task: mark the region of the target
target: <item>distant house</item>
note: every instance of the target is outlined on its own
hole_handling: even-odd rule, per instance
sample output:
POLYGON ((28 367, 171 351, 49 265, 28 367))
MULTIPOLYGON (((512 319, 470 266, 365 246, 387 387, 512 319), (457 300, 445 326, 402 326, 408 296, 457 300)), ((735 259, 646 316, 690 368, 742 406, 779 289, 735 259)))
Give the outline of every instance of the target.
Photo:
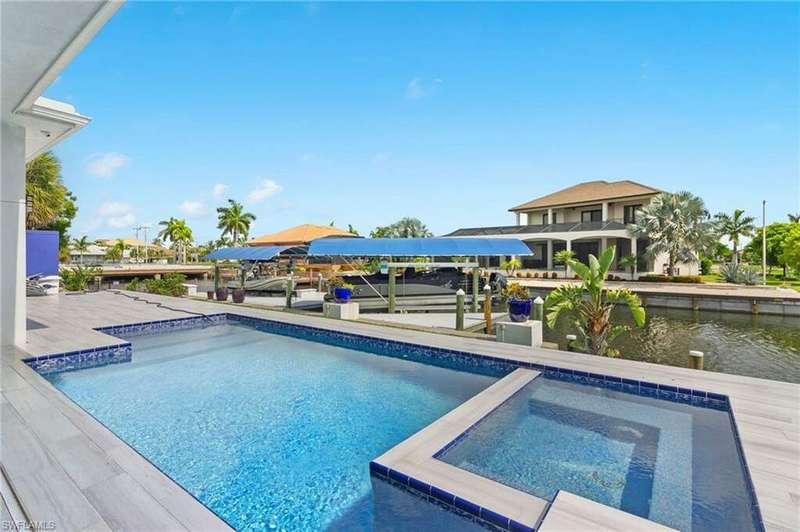
POLYGON ((252 239, 247 242, 248 246, 295 246, 307 245, 312 241, 320 238, 339 237, 357 237, 348 231, 331 226, 327 226, 310 224, 302 224, 279 232, 260 236, 252 239))
MULTIPOLYGON (((70 261, 73 263, 81 263, 86 265, 101 264, 108 262, 107 255, 108 251, 116 244, 119 239, 99 239, 89 245, 87 250, 82 253, 75 249, 74 245, 70 245, 69 251, 70 255, 70 261)), ((148 259, 151 260, 173 255, 173 251, 162 246, 131 238, 123 238, 126 247, 122 258, 125 262, 132 260, 138 252, 139 256, 136 260, 140 262, 144 262, 145 250, 146 246, 148 254, 148 259)))
MULTIPOLYGON (((523 268, 547 271, 557 269, 553 259, 558 251, 566 249, 574 251, 578 259, 585 262, 590 254, 599 255, 608 245, 616 245, 616 258, 633 254, 639 259, 637 273, 664 273, 667 264, 666 257, 644 258, 644 253, 649 243, 647 239, 632 238, 627 231, 627 225, 634 221, 637 210, 649 204, 654 197, 662 192, 658 189, 628 180, 611 182, 595 181, 581 183, 523 203, 509 209, 516 217, 516 225, 509 226, 464 228, 455 231, 447 236, 482 236, 519 238, 526 242, 534 253, 532 257, 521 257, 523 268)), ((698 264, 679 264, 678 273, 684 275, 698 274, 698 264)))

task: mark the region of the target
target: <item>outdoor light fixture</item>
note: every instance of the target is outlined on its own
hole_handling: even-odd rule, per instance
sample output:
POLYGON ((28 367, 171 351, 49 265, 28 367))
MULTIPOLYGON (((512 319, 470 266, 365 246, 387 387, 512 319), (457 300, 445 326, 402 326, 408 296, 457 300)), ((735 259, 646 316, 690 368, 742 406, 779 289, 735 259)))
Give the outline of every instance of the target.
POLYGON ((26 213, 29 214, 33 212, 33 196, 31 195, 26 195, 26 213))

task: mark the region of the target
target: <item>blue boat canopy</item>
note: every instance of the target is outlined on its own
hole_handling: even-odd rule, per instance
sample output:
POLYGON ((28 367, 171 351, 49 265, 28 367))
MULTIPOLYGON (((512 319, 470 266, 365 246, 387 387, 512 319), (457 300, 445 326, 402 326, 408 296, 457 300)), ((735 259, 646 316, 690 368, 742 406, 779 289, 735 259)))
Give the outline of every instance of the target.
POLYGON ((203 257, 206 260, 238 260, 261 261, 267 261, 272 259, 282 253, 286 252, 291 255, 304 254, 306 250, 305 246, 267 246, 263 247, 241 247, 221 248, 214 251, 203 257))
POLYGON ((533 255, 531 250, 522 240, 511 238, 365 238, 361 239, 351 238, 328 238, 311 241, 307 255, 314 256, 355 256, 364 257, 401 256, 486 256, 533 255))

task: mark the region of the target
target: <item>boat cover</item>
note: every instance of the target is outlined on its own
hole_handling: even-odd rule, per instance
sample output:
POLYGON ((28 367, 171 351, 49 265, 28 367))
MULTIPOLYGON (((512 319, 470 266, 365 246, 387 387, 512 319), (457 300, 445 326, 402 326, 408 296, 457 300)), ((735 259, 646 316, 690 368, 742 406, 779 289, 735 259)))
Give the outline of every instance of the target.
POLYGON ((349 238, 327 238, 313 241, 309 246, 308 256, 357 256, 361 257, 406 256, 488 256, 533 255, 531 249, 521 240, 513 238, 365 238, 361 239, 349 238))
POLYGON ((214 251, 203 257, 206 260, 238 260, 261 261, 267 261, 288 250, 292 250, 291 254, 302 254, 304 248, 296 246, 266 246, 264 247, 239 247, 221 248, 214 251))

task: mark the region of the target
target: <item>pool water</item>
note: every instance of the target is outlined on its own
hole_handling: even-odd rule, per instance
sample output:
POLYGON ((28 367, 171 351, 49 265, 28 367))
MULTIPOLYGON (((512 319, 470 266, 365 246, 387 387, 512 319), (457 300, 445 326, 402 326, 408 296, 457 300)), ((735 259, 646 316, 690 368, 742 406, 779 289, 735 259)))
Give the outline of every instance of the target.
POLYGON ((728 412, 714 409, 667 401, 571 382, 539 377, 490 414, 453 446, 437 456, 442 461, 552 501, 559 490, 564 490, 683 531, 730 530, 756 530, 748 487, 728 412))
POLYGON ((368 462, 495 382, 494 378, 262 332, 244 325, 231 323, 133 338, 133 362, 47 376, 53 384, 238 530, 271 530, 372 529, 374 512, 368 462))

